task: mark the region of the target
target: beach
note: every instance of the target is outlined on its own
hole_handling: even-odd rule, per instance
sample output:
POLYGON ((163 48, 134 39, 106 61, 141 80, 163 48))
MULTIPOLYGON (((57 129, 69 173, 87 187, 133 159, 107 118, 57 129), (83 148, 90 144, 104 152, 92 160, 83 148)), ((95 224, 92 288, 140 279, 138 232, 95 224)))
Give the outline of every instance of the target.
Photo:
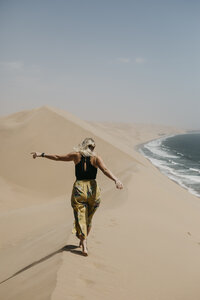
POLYGON ((160 172, 157 168, 138 151, 138 145, 160 137, 184 133, 187 129, 161 125, 145 124, 134 124, 85 121, 63 110, 48 106, 43 106, 35 109, 22 111, 0 118, 0 137, 1 141, 0 154, 1 166, 0 183, 1 187, 0 210, 0 228, 1 234, 0 257, 1 268, 0 277, 0 299, 7 300, 51 300, 91 299, 142 300, 200 300, 199 280, 200 274, 200 260, 199 256, 200 246, 200 202, 198 198, 160 172), (35 151, 61 155, 72 151, 85 137, 91 137, 95 140, 97 153, 101 156, 110 170, 123 182, 124 188, 120 190, 116 189, 115 184, 98 169, 97 180, 101 188, 101 204, 94 216, 92 229, 88 239, 89 257, 81 256, 77 238, 72 234, 73 214, 70 202, 72 186, 75 179, 74 166, 72 162, 58 162, 43 158, 33 159, 29 152, 35 151))

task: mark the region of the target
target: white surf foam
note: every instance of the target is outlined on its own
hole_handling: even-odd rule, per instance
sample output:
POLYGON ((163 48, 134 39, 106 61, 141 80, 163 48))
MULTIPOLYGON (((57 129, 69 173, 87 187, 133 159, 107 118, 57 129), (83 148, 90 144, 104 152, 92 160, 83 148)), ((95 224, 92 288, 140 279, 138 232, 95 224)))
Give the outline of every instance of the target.
MULTIPOLYGON (((184 166, 183 164, 176 162, 175 163, 172 159, 167 161, 166 161, 159 159, 159 157, 162 158, 170 157, 171 158, 179 158, 179 156, 170 155, 170 154, 166 152, 159 148, 161 145, 163 140, 164 140, 170 136, 149 142, 143 146, 144 148, 149 150, 153 154, 158 156, 158 158, 153 157, 150 157, 152 156, 146 154, 141 148, 139 150, 147 159, 151 161, 151 163, 157 167, 163 174, 167 176, 172 180, 176 182, 181 186, 186 189, 191 193, 198 197, 200 197, 200 193, 199 193, 192 188, 191 185, 196 184, 200 184, 200 175, 196 175, 188 174, 189 171, 195 171, 199 173, 200 173, 200 169, 192 168, 176 170, 169 166, 168 162, 170 161, 170 164, 175 165, 184 166)), ((178 152, 177 153, 182 156, 183 156, 183 154, 178 152)))
POLYGON ((167 140, 165 139, 170 137, 172 136, 167 136, 169 137, 162 138, 155 140, 151 141, 144 145, 144 148, 148 149, 151 152, 156 155, 159 155, 160 157, 177 158, 178 158, 178 156, 172 155, 170 154, 166 151, 160 148, 159 148, 164 140, 167 140))
POLYGON ((189 168, 190 170, 200 173, 200 170, 198 169, 193 168, 189 168))

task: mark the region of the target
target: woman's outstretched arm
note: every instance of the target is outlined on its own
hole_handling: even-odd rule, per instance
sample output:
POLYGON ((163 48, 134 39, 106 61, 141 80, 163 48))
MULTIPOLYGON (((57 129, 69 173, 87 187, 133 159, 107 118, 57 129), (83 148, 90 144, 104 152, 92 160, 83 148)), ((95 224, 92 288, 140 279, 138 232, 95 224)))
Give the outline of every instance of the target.
MULTIPOLYGON (((50 154, 46 154, 45 152, 45 155, 43 157, 46 158, 53 160, 60 161, 73 161, 76 155, 76 152, 70 152, 70 153, 63 155, 59 155, 55 154, 55 155, 50 154)), ((31 152, 31 155, 32 153, 34 160, 37 157, 42 157, 42 155, 42 153, 38 152, 31 152)))
POLYGON ((123 185, 118 178, 114 176, 112 172, 108 169, 103 160, 100 156, 97 156, 96 163, 99 168, 104 174, 115 182, 117 188, 122 189, 123 187, 123 185))

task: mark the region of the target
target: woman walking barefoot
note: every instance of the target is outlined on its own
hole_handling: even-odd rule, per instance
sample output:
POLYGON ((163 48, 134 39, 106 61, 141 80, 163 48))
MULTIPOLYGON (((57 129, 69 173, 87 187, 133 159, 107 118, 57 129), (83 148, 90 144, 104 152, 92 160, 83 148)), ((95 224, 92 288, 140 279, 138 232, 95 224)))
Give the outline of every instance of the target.
POLYGON ((35 152, 31 152, 34 159, 37 157, 43 157, 54 160, 59 161, 73 161, 75 165, 75 170, 76 180, 73 185, 71 197, 71 205, 73 209, 74 215, 74 231, 76 235, 80 240, 79 246, 82 246, 82 251, 83 255, 88 256, 87 241, 87 237, 91 229, 91 224, 93 216, 100 204, 100 188, 96 180, 97 169, 99 168, 105 175, 115 182, 116 188, 120 189, 124 188, 122 184, 112 173, 106 166, 101 157, 97 155, 94 151, 95 145, 95 141, 91 138, 85 138, 83 142, 74 148, 74 152, 71 152, 65 155, 52 155, 44 153, 35 152))

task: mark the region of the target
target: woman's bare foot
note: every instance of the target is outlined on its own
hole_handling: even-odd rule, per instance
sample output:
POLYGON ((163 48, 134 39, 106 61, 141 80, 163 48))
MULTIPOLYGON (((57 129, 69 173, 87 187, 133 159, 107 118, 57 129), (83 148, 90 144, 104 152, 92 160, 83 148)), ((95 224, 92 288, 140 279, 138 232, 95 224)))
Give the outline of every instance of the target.
POLYGON ((85 239, 81 241, 82 251, 82 252, 84 256, 88 256, 88 251, 87 246, 86 239, 85 239))

